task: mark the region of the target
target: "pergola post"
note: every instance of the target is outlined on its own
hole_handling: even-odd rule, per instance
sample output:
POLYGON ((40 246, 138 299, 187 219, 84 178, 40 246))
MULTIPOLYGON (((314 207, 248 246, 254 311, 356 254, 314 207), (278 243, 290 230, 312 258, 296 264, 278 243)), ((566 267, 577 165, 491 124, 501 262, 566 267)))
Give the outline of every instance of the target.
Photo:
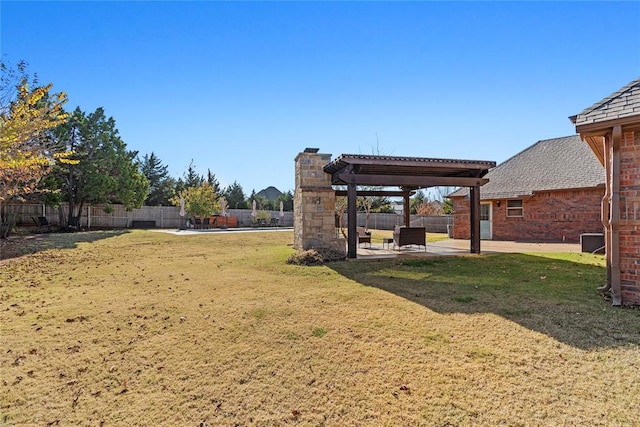
POLYGON ((480 186, 474 186, 469 188, 470 190, 470 229, 471 233, 470 244, 470 253, 480 253, 480 186))
POLYGON ((347 187, 347 220, 348 224, 347 228, 348 232, 348 243, 347 258, 357 258, 357 205, 356 201, 357 191, 355 176, 352 176, 347 187))
POLYGON ((410 191, 405 191, 403 197, 403 203, 404 225, 407 227, 411 226, 410 225, 410 191))

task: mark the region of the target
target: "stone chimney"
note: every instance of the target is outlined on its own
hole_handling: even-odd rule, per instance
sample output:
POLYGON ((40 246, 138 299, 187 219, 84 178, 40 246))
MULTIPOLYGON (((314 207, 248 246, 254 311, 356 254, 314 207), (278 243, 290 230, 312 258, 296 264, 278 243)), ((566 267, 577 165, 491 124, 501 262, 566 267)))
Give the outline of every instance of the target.
POLYGON ((331 154, 321 154, 317 148, 307 148, 295 158, 294 226, 294 249, 303 250, 323 248, 331 248, 346 254, 345 240, 338 237, 335 218, 335 192, 331 186, 331 176, 323 171, 323 167, 331 161, 331 154))

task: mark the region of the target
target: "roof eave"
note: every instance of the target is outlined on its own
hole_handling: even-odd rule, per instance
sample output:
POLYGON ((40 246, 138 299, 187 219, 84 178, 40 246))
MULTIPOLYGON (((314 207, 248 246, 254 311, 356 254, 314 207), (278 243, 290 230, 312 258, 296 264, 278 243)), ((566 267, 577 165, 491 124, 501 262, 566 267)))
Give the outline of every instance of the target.
POLYGON ((614 126, 638 126, 640 123, 640 114, 609 120, 576 125, 576 132, 580 134, 582 138, 590 136, 604 136, 608 134, 614 126))

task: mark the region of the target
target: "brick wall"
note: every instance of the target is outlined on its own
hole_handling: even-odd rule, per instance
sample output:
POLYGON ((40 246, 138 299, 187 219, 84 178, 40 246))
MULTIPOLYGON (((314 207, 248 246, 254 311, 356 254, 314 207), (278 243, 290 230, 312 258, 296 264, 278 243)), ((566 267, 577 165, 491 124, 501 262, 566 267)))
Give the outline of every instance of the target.
POLYGON ((622 303, 626 305, 640 305, 640 229, 639 225, 640 217, 640 132, 628 132, 623 135, 621 146, 620 187, 620 222, 619 235, 621 282, 622 303))
MULTIPOLYGON (((537 193, 530 197, 523 197, 523 217, 507 217, 507 200, 501 200, 499 207, 496 201, 492 201, 492 240, 507 240, 541 242, 557 242, 578 243, 582 233, 600 233, 604 231, 601 220, 601 201, 604 194, 604 188, 586 189, 555 191, 546 191, 537 193)), ((469 202, 460 196, 453 199, 454 209, 454 238, 463 239, 470 239, 469 202)))

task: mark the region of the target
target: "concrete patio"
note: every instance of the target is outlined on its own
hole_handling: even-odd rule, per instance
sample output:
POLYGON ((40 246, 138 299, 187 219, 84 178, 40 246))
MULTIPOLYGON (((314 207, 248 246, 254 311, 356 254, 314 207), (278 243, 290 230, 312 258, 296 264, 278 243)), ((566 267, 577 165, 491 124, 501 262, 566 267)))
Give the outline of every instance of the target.
MULTIPOLYGON (((466 255, 470 254, 470 240, 450 239, 434 242, 427 242, 426 249, 421 246, 407 246, 400 248, 393 248, 393 244, 389 245, 380 243, 374 243, 370 246, 363 244, 357 248, 357 259, 365 259, 392 258, 400 256, 409 256, 413 257, 432 256, 466 255)), ((495 241, 483 240, 481 243, 481 253, 514 253, 537 252, 581 252, 580 244, 556 243, 529 243, 506 241, 495 241)))

